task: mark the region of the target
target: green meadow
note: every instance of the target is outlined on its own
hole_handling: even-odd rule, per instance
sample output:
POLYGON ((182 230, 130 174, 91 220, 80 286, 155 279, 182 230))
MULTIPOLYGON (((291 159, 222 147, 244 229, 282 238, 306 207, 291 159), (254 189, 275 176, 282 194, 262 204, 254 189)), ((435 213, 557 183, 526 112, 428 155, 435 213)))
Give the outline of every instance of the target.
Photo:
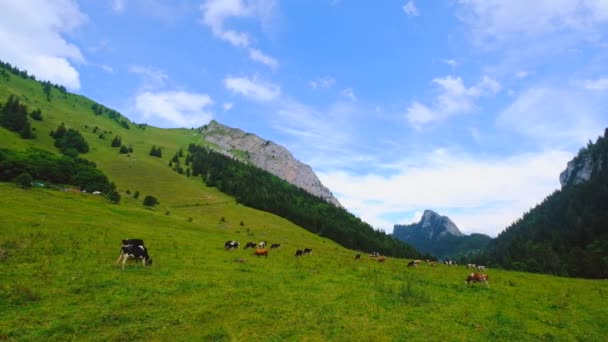
POLYGON ((81 157, 91 160, 115 183, 122 197, 120 204, 111 204, 102 196, 42 188, 22 189, 11 183, 0 183, 0 340, 39 341, 93 340, 110 341, 141 340, 185 341, 443 341, 498 340, 519 341, 558 340, 606 341, 608 336, 608 281, 565 278, 489 269, 490 287, 480 284, 466 286, 464 280, 469 272, 465 267, 432 266, 406 267, 408 260, 389 258, 382 264, 362 253, 362 260, 354 261, 357 251, 347 250, 329 240, 309 232, 280 217, 239 205, 233 198, 203 184, 200 179, 178 174, 167 165, 172 156, 190 143, 203 143, 196 129, 124 128, 106 116, 95 116, 91 109, 92 101, 78 95, 64 94, 54 89, 48 102, 39 83, 12 75, 9 80, 0 77, 0 102, 15 94, 31 109, 41 108, 43 121, 30 120, 38 137, 26 141, 0 127, 0 148, 22 150, 33 147, 59 153, 48 133, 62 123, 81 132, 91 149, 81 157), (116 263, 122 238, 144 238, 154 263, 149 267, 130 263, 124 271, 116 263), (242 248, 246 242, 263 240, 283 245, 263 259, 242 248), (122 155, 109 144, 117 134, 134 152, 122 155), (141 203, 146 194, 155 196, 161 204, 149 209, 141 203), (225 251, 223 247, 226 240, 237 240, 242 244, 239 250, 225 251), (163 158, 150 157, 151 145, 162 146, 163 158), (296 249, 313 248, 312 255, 294 258, 296 249), (107 131, 103 140, 99 132, 107 131))
POLYGON ((607 313, 608 285, 607 281, 575 279, 489 269, 490 286, 463 284, 468 271, 465 267, 431 266, 423 264, 416 268, 406 268, 407 260, 389 258, 382 264, 364 254, 359 262, 354 260, 355 253, 300 228, 278 217, 255 211, 233 203, 202 205, 186 209, 192 220, 133 204, 112 205, 99 196, 42 189, 23 190, 10 184, 1 184, 0 189, 0 273, 0 340, 194 340, 227 341, 261 340, 266 341, 301 340, 307 341, 482 340, 570 340, 603 341, 608 335, 607 313), (122 238, 144 238, 153 259, 152 267, 129 263, 124 271, 115 264, 122 238), (222 244, 231 238, 241 242, 266 240, 283 244, 266 258, 252 256, 252 250, 225 251, 222 244), (295 249, 312 247, 312 255, 294 258, 295 249))

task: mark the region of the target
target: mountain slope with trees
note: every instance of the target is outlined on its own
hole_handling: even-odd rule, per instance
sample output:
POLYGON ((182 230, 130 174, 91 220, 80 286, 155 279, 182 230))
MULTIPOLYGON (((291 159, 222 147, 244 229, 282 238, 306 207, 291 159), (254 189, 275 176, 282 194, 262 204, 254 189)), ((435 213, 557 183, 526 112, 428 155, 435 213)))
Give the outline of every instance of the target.
POLYGON ((595 143, 590 142, 569 164, 570 176, 562 176, 563 189, 556 191, 497 236, 490 244, 482 260, 487 260, 494 265, 509 269, 577 277, 608 278, 608 166, 608 128, 603 137, 599 137, 595 143), (584 171, 585 175, 577 174, 577 170, 584 171))

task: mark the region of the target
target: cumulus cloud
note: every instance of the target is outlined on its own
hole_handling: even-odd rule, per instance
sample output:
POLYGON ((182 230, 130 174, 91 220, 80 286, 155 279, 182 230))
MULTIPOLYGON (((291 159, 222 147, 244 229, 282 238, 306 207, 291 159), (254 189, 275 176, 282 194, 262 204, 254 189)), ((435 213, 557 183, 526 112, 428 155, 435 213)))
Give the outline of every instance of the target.
POLYGON ((406 15, 411 16, 418 16, 421 14, 415 5, 415 4, 413 0, 411 0, 405 4, 402 8, 406 15))
POLYGON ((469 112, 475 109, 475 100, 483 95, 495 94, 500 91, 501 87, 497 81, 487 76, 485 76, 473 86, 467 88, 460 77, 445 76, 447 77, 433 79, 432 82, 439 87, 440 92, 434 100, 432 106, 425 105, 417 101, 413 101, 407 109, 406 117, 409 122, 416 127, 420 127, 425 124, 435 121, 443 120, 451 116, 469 112))
POLYGON ((268 82, 261 81, 256 78, 239 77, 227 76, 223 82, 225 87, 229 90, 251 99, 258 101, 265 102, 271 101, 277 98, 281 94, 281 90, 279 86, 268 82))
MULTIPOLYGON (((233 18, 253 18, 259 20, 264 25, 269 21, 276 9, 277 5, 277 0, 206 0, 200 7, 202 14, 202 22, 210 28, 214 36, 227 42, 236 47, 247 48, 252 45, 252 40, 251 36, 248 32, 231 29, 226 27, 226 21, 233 18)), ((258 49, 249 48, 249 56, 251 60, 264 64, 273 69, 278 68, 279 64, 276 59, 265 54, 258 49)))
POLYGON ((23 69, 41 79, 64 85, 71 89, 80 89, 79 73, 72 63, 84 63, 84 58, 79 48, 75 45, 68 42, 65 36, 72 33, 84 24, 88 19, 79 9, 76 1, 66 0, 49 1, 39 0, 26 0, 22 1, 4 1, 0 13, 0 46, 2 46, 2 59, 23 69))
POLYGON ((213 114, 207 108, 212 105, 213 101, 209 95, 205 94, 180 91, 166 91, 156 92, 146 91, 139 94, 135 97, 135 110, 141 115, 143 120, 158 119, 165 123, 163 126, 168 127, 199 127, 208 122, 213 118, 213 114))
POLYGON ((447 150, 439 149, 414 159, 402 160, 389 166, 397 171, 390 176, 374 173, 362 175, 341 171, 317 172, 323 184, 331 189, 344 206, 374 226, 390 232, 395 223, 409 223, 391 221, 386 218, 400 212, 404 220, 411 222, 415 220, 412 214, 431 208, 449 216, 466 232, 479 232, 495 235, 559 187, 558 175, 573 156, 569 153, 558 150, 549 150, 541 153, 516 155, 508 157, 497 156, 492 158, 463 155, 447 150))

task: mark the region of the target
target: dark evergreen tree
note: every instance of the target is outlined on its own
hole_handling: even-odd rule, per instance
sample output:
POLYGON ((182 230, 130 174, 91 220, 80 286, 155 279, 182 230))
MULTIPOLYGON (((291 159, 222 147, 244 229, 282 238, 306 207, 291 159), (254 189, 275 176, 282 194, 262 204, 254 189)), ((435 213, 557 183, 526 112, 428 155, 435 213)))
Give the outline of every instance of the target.
POLYGON ((111 143, 111 147, 121 147, 122 143, 121 138, 120 136, 115 136, 111 143))

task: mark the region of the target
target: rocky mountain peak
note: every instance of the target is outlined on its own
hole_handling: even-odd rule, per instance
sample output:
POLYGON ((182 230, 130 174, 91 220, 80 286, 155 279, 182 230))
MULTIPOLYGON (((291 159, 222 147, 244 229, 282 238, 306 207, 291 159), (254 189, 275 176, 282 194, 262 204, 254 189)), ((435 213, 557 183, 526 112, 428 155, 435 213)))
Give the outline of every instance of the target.
POLYGON ((271 173, 296 186, 337 206, 341 206, 339 202, 333 195, 330 190, 322 184, 310 166, 297 160, 293 156, 286 148, 271 141, 263 139, 254 134, 247 133, 239 129, 227 126, 213 120, 202 128, 202 138, 212 144, 216 149, 225 154, 252 164, 271 173))
POLYGON ((442 216, 431 210, 425 210, 420 221, 419 220, 418 226, 428 233, 430 239, 440 238, 448 234, 456 236, 463 236, 462 232, 459 229, 447 216, 442 216))
POLYGON ((589 180, 593 174, 602 171, 608 163, 608 128, 604 132, 604 137, 599 137, 598 140, 594 143, 589 142, 587 146, 581 149, 575 158, 568 162, 566 169, 559 176, 561 186, 574 185, 583 183, 589 180))

